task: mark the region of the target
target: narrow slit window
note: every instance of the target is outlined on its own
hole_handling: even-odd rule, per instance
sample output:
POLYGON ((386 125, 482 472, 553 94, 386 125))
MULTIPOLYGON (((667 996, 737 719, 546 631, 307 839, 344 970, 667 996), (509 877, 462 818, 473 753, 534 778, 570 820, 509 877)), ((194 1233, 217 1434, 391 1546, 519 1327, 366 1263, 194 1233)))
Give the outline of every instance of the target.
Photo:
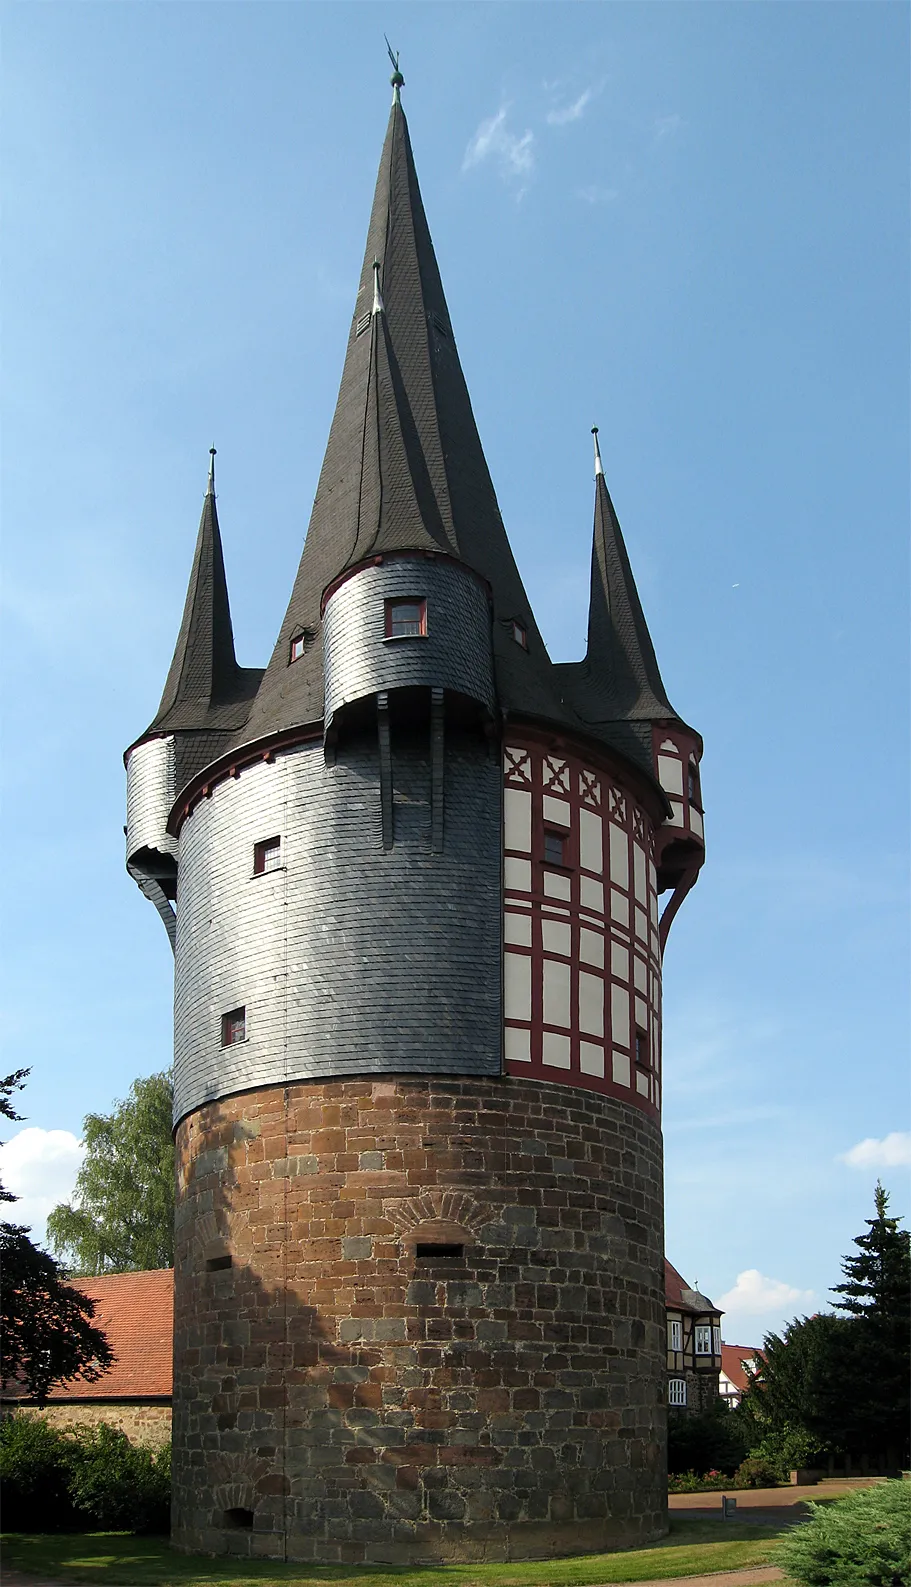
POLYGON ((528 649, 528 644, 527 629, 524 623, 518 620, 512 620, 512 637, 516 643, 526 650, 528 649))
POLYGON ((650 1067, 649 1047, 647 1033, 637 1029, 635 1037, 635 1062, 638 1067, 645 1069, 650 1067))
POLYGON ((681 1407, 686 1406, 687 1401, 686 1390, 686 1381, 683 1379, 670 1379, 668 1383, 668 1405, 681 1407))
POLYGON ((462 1259, 464 1255, 464 1244, 452 1242, 438 1242, 434 1243, 418 1242, 415 1248, 416 1257, 420 1259, 440 1259, 449 1261, 462 1259))
POLYGON ((207 1271, 212 1272, 227 1270, 232 1267, 232 1257, 228 1254, 207 1259, 206 1265, 207 1271))
POLYGON ((232 1507, 224 1512, 224 1523, 226 1528, 233 1529, 252 1529, 254 1524, 254 1512, 250 1509, 242 1507, 232 1507))
POLYGON ((385 633, 387 638, 396 639, 427 636, 427 604, 425 598, 411 598, 406 600, 387 600, 385 604, 385 633))
POLYGON ((231 1046, 246 1040, 246 1015, 244 1006, 223 1014, 221 1022, 221 1043, 223 1047, 231 1046))
POLYGON ((254 875, 261 875, 281 868, 281 838, 277 836, 254 843, 254 863, 253 867, 254 875))
POLYGON ((688 797, 690 804, 700 807, 700 798, 699 777, 698 768, 694 762, 690 762, 688 766, 688 797))
POLYGON ((545 830, 544 837, 544 857, 545 863, 561 866, 565 865, 565 838, 562 834, 549 830, 545 830))

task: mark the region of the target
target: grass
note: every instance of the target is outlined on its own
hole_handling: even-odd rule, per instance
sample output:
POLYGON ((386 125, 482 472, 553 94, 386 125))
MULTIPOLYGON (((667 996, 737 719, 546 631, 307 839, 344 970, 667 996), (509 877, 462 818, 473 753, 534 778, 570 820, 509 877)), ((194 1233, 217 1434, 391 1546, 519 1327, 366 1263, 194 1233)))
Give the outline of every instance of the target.
POLYGON ((241 1561, 174 1554, 166 1540, 118 1533, 60 1534, 3 1534, 4 1566, 66 1583, 119 1584, 129 1587, 279 1587, 331 1584, 335 1587, 585 1587, 590 1584, 646 1582, 770 1563, 775 1540, 788 1525, 775 1526, 672 1517, 670 1535, 655 1546, 618 1552, 512 1564, 455 1565, 399 1570, 382 1567, 322 1567, 251 1560, 241 1561))

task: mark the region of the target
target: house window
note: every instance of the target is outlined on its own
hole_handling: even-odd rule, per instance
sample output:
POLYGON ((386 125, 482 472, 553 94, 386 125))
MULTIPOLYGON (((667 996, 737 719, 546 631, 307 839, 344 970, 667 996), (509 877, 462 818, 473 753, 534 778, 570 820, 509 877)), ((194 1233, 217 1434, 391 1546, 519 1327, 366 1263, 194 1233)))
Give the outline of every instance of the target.
POLYGON ((385 605, 385 633, 387 638, 396 639, 408 637, 422 637, 427 635, 427 613, 426 600, 422 598, 412 598, 405 600, 386 600, 385 605))
POLYGON ((418 1259, 427 1260, 441 1260, 458 1261, 464 1258, 464 1244, 453 1242, 423 1243, 417 1242, 415 1249, 415 1254, 418 1259))
POLYGON ((696 1355, 712 1355, 712 1329, 710 1325, 696 1325, 694 1329, 694 1346, 696 1355))
POLYGON ((668 1403, 672 1406, 686 1406, 687 1401, 686 1390, 686 1381, 682 1379, 673 1378, 668 1381, 668 1403))
POLYGON ((637 1029, 635 1036, 635 1062, 640 1068, 647 1069, 649 1066, 649 1051, 647 1034, 641 1030, 637 1029))
POLYGON ((240 1007, 223 1015, 221 1022, 221 1046, 226 1047, 242 1042, 246 1040, 246 1024, 245 1007, 240 1007))
POLYGON ((281 838, 277 836, 254 843, 254 864, 253 868, 254 876, 281 869, 281 838))
POLYGON ((520 645, 523 649, 528 649, 527 629, 524 623, 518 620, 512 620, 512 636, 515 642, 520 645))
POLYGON ((716 1326, 712 1331, 713 1354, 717 1355, 721 1355, 721 1328, 716 1326))
POLYGON ((671 1320, 669 1324, 669 1348, 673 1351, 680 1351, 682 1348, 682 1323, 678 1320, 671 1320))
POLYGON ((545 830, 544 837, 544 857, 545 863, 561 866, 565 863, 564 855, 565 839, 563 835, 551 830, 545 830))
POLYGON ((292 663, 301 659, 305 652, 305 636, 301 634, 292 638, 290 644, 289 661, 292 663))
POLYGON ((694 762, 690 762, 688 766, 688 799, 691 804, 700 805, 699 778, 698 768, 694 762))

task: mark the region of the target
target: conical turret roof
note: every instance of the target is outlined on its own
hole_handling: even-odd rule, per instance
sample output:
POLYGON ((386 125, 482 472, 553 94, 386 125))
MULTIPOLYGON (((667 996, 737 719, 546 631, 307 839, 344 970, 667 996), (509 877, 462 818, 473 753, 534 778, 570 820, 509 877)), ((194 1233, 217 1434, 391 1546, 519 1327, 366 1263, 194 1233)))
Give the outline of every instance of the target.
POLYGON ((474 420, 421 198, 405 116, 396 91, 385 139, 339 394, 300 566, 279 638, 243 736, 250 739, 320 719, 323 708, 322 648, 319 639, 323 591, 342 573, 370 556, 409 549, 442 551, 464 561, 490 584, 494 610, 494 646, 498 693, 505 709, 569 723, 508 542, 474 420), (302 659, 289 666, 291 640, 302 633, 313 639, 302 659), (527 651, 512 638, 512 621, 519 620, 527 632, 527 651))

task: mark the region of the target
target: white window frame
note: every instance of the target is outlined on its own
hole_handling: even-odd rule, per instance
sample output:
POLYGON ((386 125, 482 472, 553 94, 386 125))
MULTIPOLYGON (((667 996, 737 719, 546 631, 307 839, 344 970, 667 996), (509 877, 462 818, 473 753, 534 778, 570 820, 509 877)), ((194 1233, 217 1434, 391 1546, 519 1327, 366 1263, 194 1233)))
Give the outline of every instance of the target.
POLYGON ((670 1378, 668 1382, 668 1405, 674 1407, 685 1407, 687 1403, 687 1389, 686 1380, 682 1378, 670 1378))
POLYGON ((718 1326, 713 1326, 712 1333, 713 1354, 720 1356, 721 1352, 721 1328, 718 1326))
POLYGON ((676 1352, 682 1350, 682 1324, 680 1320, 672 1319, 669 1323, 669 1349, 676 1352))
POLYGON ((694 1327, 694 1353, 699 1356, 712 1356, 712 1330, 711 1325, 697 1324, 694 1327))

